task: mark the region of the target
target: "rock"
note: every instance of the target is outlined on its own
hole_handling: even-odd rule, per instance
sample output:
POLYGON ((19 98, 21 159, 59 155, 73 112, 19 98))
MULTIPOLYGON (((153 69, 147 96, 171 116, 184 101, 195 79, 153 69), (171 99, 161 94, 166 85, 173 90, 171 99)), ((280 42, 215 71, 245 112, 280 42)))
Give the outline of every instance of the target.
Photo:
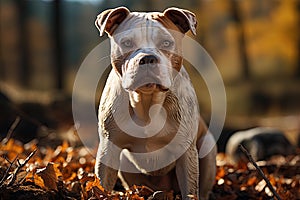
POLYGON ((239 150, 238 145, 241 144, 245 147, 252 156, 255 161, 264 160, 269 158, 274 155, 282 155, 284 156, 292 154, 295 152, 295 148, 286 137, 283 132, 277 129, 264 127, 259 127, 251 129, 234 133, 229 139, 226 145, 226 153, 229 157, 234 163, 242 162, 246 162, 248 161, 244 154, 239 150))

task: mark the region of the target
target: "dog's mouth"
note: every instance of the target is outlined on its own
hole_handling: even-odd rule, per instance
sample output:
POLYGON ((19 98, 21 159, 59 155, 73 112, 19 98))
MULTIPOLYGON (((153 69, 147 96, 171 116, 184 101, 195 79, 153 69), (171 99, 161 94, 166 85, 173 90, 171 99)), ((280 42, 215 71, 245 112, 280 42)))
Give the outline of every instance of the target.
POLYGON ((171 81, 166 76, 162 77, 156 76, 151 76, 148 74, 143 74, 138 76, 132 77, 127 77, 125 73, 125 78, 123 75, 122 86, 126 91, 134 91, 142 93, 146 93, 151 94, 155 92, 166 92, 170 89, 171 83, 171 81))
POLYGON ((169 88, 163 86, 163 85, 155 83, 148 83, 141 86, 142 87, 137 88, 137 91, 139 91, 143 93, 147 93, 157 91, 165 92, 169 90, 169 88))

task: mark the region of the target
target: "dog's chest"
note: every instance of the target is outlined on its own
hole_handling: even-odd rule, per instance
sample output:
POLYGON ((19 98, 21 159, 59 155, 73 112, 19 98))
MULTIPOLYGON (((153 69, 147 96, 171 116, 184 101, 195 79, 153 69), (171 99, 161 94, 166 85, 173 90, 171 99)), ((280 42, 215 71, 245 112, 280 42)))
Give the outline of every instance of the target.
POLYGON ((162 129, 157 132, 154 129, 154 132, 148 128, 141 128, 139 133, 135 132, 133 137, 133 133, 129 133, 121 132, 118 138, 124 140, 123 147, 127 149, 131 152, 142 153, 146 153, 155 151, 165 147, 168 143, 169 144, 176 135, 178 130, 178 125, 177 127, 176 123, 171 123, 167 121, 164 125, 162 129))

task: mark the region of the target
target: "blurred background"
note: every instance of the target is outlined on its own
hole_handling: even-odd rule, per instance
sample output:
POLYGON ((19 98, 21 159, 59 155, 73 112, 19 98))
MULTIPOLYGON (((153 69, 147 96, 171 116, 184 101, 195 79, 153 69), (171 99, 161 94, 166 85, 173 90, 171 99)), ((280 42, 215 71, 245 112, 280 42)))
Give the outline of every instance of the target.
MULTIPOLYGON (((280 128, 286 132, 293 143, 297 143, 300 125, 300 0, 276 0, 272 1, 250 0, 184 0, 138 0, 0 0, 0 131, 1 137, 5 137, 14 121, 17 125, 14 132, 22 140, 26 142, 33 138, 38 133, 43 134, 44 129, 52 129, 64 133, 64 137, 68 137, 66 133, 72 129, 73 125, 71 105, 71 97, 73 84, 76 73, 87 54, 107 36, 100 38, 94 24, 97 14, 106 9, 124 5, 133 11, 162 11, 167 8, 173 6, 184 8, 190 10, 196 14, 198 19, 197 36, 193 37, 205 48, 216 64, 223 78, 227 95, 227 112, 224 133, 218 142, 224 143, 233 131, 259 126, 270 126, 280 128)), ((196 73, 191 74, 198 95, 202 115, 208 123, 210 115, 210 98, 201 76, 196 73)), ((193 71, 193 67, 188 67, 189 71, 193 71)))

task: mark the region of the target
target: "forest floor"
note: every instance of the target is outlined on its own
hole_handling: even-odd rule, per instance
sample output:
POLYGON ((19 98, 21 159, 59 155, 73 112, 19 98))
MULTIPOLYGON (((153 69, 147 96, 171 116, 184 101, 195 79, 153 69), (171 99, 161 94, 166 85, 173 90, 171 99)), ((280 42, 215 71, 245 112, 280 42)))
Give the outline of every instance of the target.
MULTIPOLYGON (((170 191, 160 192, 154 191, 144 186, 134 186, 128 191, 123 190, 117 191, 106 191, 102 188, 98 179, 93 173, 95 161, 94 157, 83 147, 71 147, 68 142, 63 141, 57 147, 39 146, 37 140, 24 144, 13 139, 8 140, 3 140, 0 144, 0 199, 56 199, 161 199, 163 196, 166 199, 180 199, 180 196, 174 194, 170 191)), ((217 157, 217 172, 214 186, 210 199, 224 200, 241 199, 276 199, 268 187, 265 181, 251 163, 235 166, 231 164, 225 154, 219 153, 217 157)), ((278 156, 272 158, 266 161, 261 161, 257 163, 261 168, 265 175, 272 185, 281 199, 300 199, 300 153, 298 150, 298 154, 286 157, 278 156)))

